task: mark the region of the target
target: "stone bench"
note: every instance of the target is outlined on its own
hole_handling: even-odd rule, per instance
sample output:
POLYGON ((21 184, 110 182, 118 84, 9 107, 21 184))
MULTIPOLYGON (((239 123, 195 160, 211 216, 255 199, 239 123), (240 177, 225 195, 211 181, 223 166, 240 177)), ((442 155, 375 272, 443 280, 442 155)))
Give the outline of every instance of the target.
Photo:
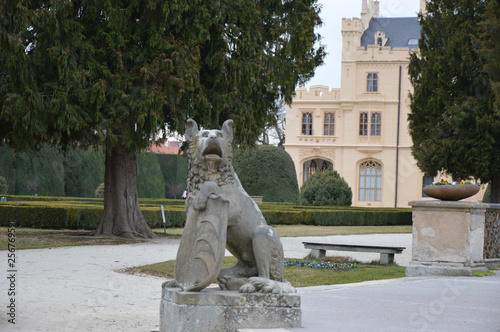
POLYGON ((400 254, 406 247, 395 247, 375 246, 357 245, 343 244, 323 243, 307 242, 303 242, 305 249, 311 249, 311 256, 317 258, 325 257, 326 253, 326 250, 347 251, 356 252, 371 252, 380 253, 380 264, 388 264, 394 262, 394 254, 400 254))

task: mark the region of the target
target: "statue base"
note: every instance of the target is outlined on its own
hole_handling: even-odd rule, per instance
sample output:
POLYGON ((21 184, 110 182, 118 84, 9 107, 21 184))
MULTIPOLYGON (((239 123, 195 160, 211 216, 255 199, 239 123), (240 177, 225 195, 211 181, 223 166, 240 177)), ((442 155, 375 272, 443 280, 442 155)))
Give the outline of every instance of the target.
POLYGON ((486 271, 487 269, 486 265, 480 262, 467 266, 463 264, 457 263, 447 263, 425 262, 415 262, 411 261, 406 269, 406 276, 412 277, 429 276, 471 276, 477 272, 486 271))
POLYGON ((218 288, 208 288, 198 292, 185 292, 177 288, 170 288, 164 287, 162 291, 162 298, 160 308, 160 332, 166 332, 201 331, 205 332, 218 331, 234 331, 245 328, 290 328, 301 327, 300 294, 275 294, 253 293, 246 294, 235 291, 223 291, 218 288))
POLYGON ((406 276, 410 277, 435 275, 444 276, 470 276, 476 272, 483 271, 487 269, 483 261, 485 215, 487 204, 449 201, 413 201, 409 203, 413 208, 412 259, 406 270, 406 276))

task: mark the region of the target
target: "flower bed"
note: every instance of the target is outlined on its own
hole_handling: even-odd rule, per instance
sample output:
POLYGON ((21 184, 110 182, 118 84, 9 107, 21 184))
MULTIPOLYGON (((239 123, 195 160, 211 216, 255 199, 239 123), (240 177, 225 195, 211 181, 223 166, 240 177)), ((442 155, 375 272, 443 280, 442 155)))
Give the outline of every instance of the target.
POLYGON ((316 269, 321 269, 336 270, 347 271, 359 267, 354 263, 337 263, 325 261, 318 262, 314 261, 307 260, 301 259, 303 260, 285 260, 284 263, 285 266, 294 267, 304 267, 316 269))

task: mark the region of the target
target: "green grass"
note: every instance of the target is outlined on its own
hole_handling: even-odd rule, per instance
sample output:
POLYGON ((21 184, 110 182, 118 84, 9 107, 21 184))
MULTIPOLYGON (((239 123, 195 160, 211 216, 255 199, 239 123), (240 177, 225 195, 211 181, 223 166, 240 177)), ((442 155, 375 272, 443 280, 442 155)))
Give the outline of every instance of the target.
MULTIPOLYGON (((393 264, 386 265, 372 264, 361 264, 357 263, 358 267, 345 271, 339 270, 316 269, 305 267, 291 267, 285 266, 284 273, 284 277, 295 287, 302 287, 339 284, 352 283, 356 283, 364 281, 400 278, 405 276, 405 267, 398 266, 393 264)), ((127 273, 143 273, 153 275, 170 279, 174 277, 175 260, 130 268, 125 271, 127 273)), ((237 262, 233 256, 225 257, 223 267, 228 267, 233 265, 237 262)), ((323 258, 324 259, 337 260, 340 258, 331 257, 323 258)), ((339 262, 342 263, 346 260, 341 258, 339 262)))
MULTIPOLYGON (((39 249, 59 247, 70 246, 97 245, 124 244, 142 242, 140 241, 114 237, 94 237, 93 232, 82 230, 55 230, 45 229, 23 228, 15 228, 15 240, 14 244, 16 250, 27 249, 39 249)), ((6 250, 8 247, 8 227, 0 227, 0 250, 6 250)))
POLYGON ((491 276, 495 274, 494 272, 490 270, 485 270, 487 271, 480 271, 473 273, 473 276, 478 277, 491 276))

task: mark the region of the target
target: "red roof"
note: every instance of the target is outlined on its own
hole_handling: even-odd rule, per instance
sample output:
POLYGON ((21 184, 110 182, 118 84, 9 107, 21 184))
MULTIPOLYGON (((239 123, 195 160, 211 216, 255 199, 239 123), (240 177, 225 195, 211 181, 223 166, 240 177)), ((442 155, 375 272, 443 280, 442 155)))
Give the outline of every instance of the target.
POLYGON ((151 147, 146 150, 146 152, 150 152, 158 154, 178 154, 180 149, 180 147, 182 144, 182 142, 178 142, 172 141, 171 142, 167 141, 166 142, 159 145, 156 145, 154 142, 151 147))

